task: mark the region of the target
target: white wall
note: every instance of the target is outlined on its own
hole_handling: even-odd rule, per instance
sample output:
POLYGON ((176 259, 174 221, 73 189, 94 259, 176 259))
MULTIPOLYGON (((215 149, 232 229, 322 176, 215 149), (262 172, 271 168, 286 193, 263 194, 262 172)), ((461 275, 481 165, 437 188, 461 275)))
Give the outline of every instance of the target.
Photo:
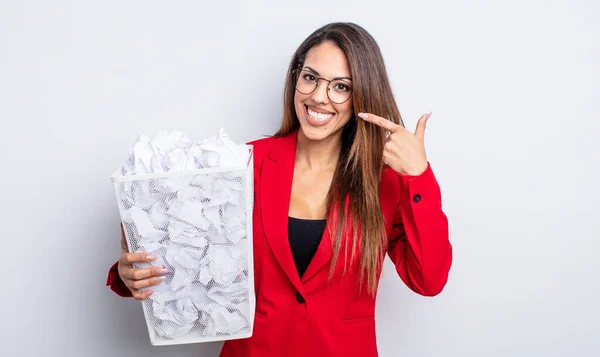
POLYGON ((421 113, 434 110, 426 133, 427 150, 443 190, 445 212, 449 215, 455 258, 449 283, 441 295, 429 299, 414 295, 403 284, 387 262, 376 309, 380 356, 600 356, 599 268, 600 234, 599 212, 600 46, 599 3, 595 1, 402 1, 327 1, 269 2, 57 1, 0 1, 0 96, 2 187, 4 206, 1 216, 3 229, 0 356, 217 356, 220 343, 155 348, 150 346, 139 301, 119 299, 104 286, 107 269, 119 255, 119 216, 109 176, 122 163, 138 132, 153 134, 162 129, 179 129, 198 139, 211 135, 222 125, 239 143, 275 131, 280 115, 284 71, 294 50, 309 33, 328 21, 354 21, 368 28, 382 47, 402 114, 411 129, 421 113))

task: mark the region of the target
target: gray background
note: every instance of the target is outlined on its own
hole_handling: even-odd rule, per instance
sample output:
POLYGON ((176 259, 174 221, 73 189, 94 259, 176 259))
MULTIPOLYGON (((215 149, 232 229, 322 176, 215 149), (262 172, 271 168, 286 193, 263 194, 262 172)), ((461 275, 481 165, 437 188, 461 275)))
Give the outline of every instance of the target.
POLYGON ((57 1, 0 1, 0 117, 3 129, 0 144, 3 230, 0 356, 217 356, 221 343, 160 347, 150 346, 140 302, 118 298, 104 286, 107 270, 119 255, 119 217, 109 175, 122 164, 139 131, 152 135, 162 129, 178 129, 197 139, 214 135, 221 126, 239 143, 273 133, 280 119, 284 72, 294 50, 308 34, 328 21, 357 21, 373 34, 381 46, 399 105, 408 127, 413 129, 420 114, 433 110, 425 138, 429 157, 443 190, 444 208, 449 218, 455 260, 447 288, 436 298, 423 298, 407 290, 387 260, 377 303, 377 330, 381 356, 600 356, 599 268, 600 230, 599 210, 600 48, 599 2, 595 1, 399 1, 321 1, 273 2, 57 1))

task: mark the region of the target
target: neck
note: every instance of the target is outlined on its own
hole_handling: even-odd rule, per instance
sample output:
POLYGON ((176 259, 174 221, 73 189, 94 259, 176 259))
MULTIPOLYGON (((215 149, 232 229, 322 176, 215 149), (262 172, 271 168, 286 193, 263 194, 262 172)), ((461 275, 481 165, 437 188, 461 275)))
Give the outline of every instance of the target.
POLYGON ((311 140, 304 135, 301 128, 298 130, 296 157, 296 164, 303 166, 312 171, 330 170, 335 168, 338 161, 341 148, 341 131, 322 140, 311 140))

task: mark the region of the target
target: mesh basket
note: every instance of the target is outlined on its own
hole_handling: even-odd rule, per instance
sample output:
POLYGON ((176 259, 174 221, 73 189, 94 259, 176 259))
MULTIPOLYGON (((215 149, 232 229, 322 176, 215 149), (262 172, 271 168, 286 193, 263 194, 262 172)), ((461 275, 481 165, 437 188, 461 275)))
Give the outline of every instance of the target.
POLYGON ((152 345, 164 345, 218 341, 250 337, 252 333, 255 307, 252 244, 253 168, 252 147, 248 145, 249 157, 246 167, 236 168, 210 168, 184 172, 128 176, 122 176, 120 169, 111 176, 129 251, 153 253, 158 258, 151 263, 135 263, 134 268, 146 268, 152 266, 164 266, 169 272, 161 284, 151 287, 155 292, 142 302, 147 327, 152 345))

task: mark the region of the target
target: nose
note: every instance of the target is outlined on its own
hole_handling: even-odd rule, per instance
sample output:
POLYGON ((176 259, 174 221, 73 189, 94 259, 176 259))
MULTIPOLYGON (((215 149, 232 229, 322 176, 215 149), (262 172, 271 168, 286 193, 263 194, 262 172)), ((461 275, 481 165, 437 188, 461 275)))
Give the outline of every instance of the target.
POLYGON ((311 99, 317 103, 321 103, 326 104, 329 100, 327 90, 328 92, 328 82, 319 80, 317 84, 317 88, 314 91, 311 96, 311 99))

